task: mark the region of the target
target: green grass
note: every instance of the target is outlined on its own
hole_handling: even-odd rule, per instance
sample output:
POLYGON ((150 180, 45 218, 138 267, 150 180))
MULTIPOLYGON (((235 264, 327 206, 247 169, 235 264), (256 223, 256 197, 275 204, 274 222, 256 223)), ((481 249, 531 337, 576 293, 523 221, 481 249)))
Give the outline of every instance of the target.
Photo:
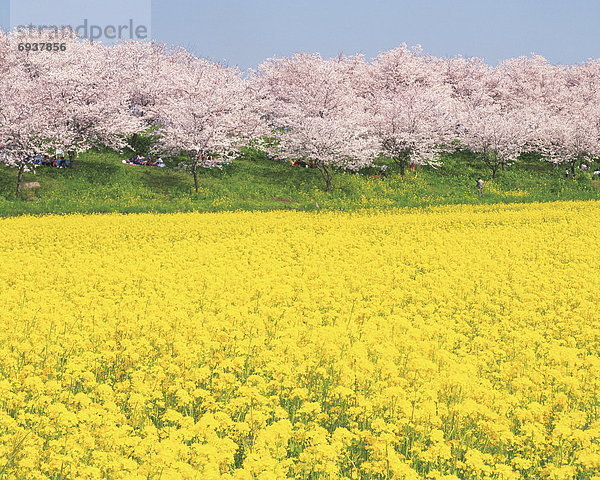
POLYGON ((16 199, 14 195, 16 170, 0 166, 0 216, 113 212, 131 213, 142 212, 157 212, 290 209, 299 210, 331 209, 348 210, 363 208, 412 207, 451 204, 475 204, 600 199, 600 189, 592 180, 590 172, 580 173, 576 181, 563 178, 564 168, 557 169, 532 157, 498 174, 498 178, 491 181, 489 171, 463 153, 448 156, 440 168, 420 167, 415 175, 409 172, 403 179, 392 164, 387 179, 373 178, 376 169, 368 169, 360 174, 335 172, 333 192, 325 192, 323 181, 318 170, 293 167, 286 163, 275 162, 260 155, 240 159, 222 171, 201 171, 199 194, 194 193, 192 175, 170 169, 123 165, 120 161, 125 157, 112 152, 89 152, 82 155, 74 169, 57 169, 40 167, 35 174, 27 173, 24 181, 38 181, 41 185, 39 192, 28 194, 26 199, 16 199), (475 182, 479 175, 486 180, 486 192, 481 198, 476 193, 475 182))

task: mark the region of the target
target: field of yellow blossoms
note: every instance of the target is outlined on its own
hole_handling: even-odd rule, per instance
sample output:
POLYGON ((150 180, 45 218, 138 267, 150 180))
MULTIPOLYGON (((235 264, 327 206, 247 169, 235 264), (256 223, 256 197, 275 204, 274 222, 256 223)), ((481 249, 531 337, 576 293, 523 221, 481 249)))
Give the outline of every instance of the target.
POLYGON ((0 220, 0 479, 38 480, 323 479, 504 479, 600 480, 600 256, 600 202, 561 203, 353 213, 248 212, 208 214, 56 216, 0 220))

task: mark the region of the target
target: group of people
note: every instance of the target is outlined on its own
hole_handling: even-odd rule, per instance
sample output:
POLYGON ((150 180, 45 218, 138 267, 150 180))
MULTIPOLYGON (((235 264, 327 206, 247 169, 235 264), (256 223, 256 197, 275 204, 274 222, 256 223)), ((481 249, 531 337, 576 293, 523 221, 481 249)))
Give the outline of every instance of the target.
MULTIPOLYGON (((590 166, 584 163, 582 163, 579 167, 580 170, 584 171, 588 171, 590 170, 590 166)), ((592 172, 592 174, 595 178, 600 179, 600 170, 595 170, 597 171, 592 172)), ((570 178, 571 176, 571 171, 568 167, 565 171, 565 178, 570 178)))
MULTIPOLYGON (((597 180, 600 180, 600 169, 592 172, 593 177, 597 180)), ((579 168, 584 171, 588 171, 590 170, 590 166, 584 163, 582 163, 579 168)))
POLYGON ((196 159, 196 165, 205 168, 209 169, 214 168, 222 169, 230 165, 231 161, 227 159, 219 158, 209 154, 202 153, 189 152, 188 156, 193 163, 196 159))
POLYGON ((292 167, 312 168, 317 168, 317 166, 314 161, 310 160, 309 162, 305 162, 304 160, 297 160, 291 163, 292 167))
POLYGON ((45 166, 57 168, 67 168, 71 166, 71 161, 63 156, 65 155, 60 151, 58 149, 56 155, 53 156, 41 154, 32 155, 27 158, 27 163, 37 166, 45 166))
POLYGON ((164 168, 166 165, 160 157, 154 161, 151 156, 144 156, 139 154, 131 158, 121 161, 125 164, 132 165, 136 165, 156 167, 164 168))

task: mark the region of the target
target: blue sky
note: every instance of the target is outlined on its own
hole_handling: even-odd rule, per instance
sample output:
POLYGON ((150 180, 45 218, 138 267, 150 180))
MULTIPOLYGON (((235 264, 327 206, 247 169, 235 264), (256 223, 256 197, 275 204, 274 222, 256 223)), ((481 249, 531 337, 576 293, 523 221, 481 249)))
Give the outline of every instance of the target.
MULTIPOLYGON (((600 3, 596 0, 369 0, 223 0, 203 1, 181 0, 78 0, 12 0, 22 16, 28 11, 37 18, 70 17, 69 23, 83 8, 91 8, 91 17, 104 22, 130 17, 131 4, 137 4, 139 21, 147 22, 147 11, 152 7, 151 33, 154 39, 165 43, 184 46, 198 55, 245 68, 253 67, 268 57, 287 55, 297 51, 318 52, 325 56, 362 53, 369 57, 403 43, 411 45, 420 44, 427 53, 442 56, 478 56, 493 64, 502 59, 536 52, 543 55, 554 63, 577 63, 591 57, 600 57, 600 3)), ((0 0, 0 19, 6 28, 9 0, 0 0)))

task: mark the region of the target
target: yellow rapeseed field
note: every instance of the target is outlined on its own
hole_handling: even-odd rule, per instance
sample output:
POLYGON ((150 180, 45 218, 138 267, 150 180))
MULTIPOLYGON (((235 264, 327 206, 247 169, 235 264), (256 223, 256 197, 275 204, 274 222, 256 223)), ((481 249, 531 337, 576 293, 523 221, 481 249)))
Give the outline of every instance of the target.
POLYGON ((0 479, 125 479, 130 480, 231 479, 536 479, 600 479, 599 421, 600 323, 600 202, 561 203, 356 213, 247 212, 210 214, 57 216, 0 220, 0 479))

